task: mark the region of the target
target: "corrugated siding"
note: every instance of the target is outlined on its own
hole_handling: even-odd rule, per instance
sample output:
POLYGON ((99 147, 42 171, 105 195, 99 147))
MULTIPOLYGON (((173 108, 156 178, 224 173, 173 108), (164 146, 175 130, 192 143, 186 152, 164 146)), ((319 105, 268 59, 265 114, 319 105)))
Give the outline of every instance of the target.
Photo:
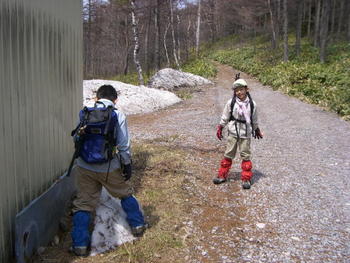
POLYGON ((72 144, 69 133, 76 123, 77 113, 81 106, 82 98, 82 4, 80 0, 0 0, 0 143, 0 262, 10 262, 13 258, 14 228, 13 224, 15 215, 31 201, 47 189, 57 178, 63 174, 69 164, 72 152, 72 144))

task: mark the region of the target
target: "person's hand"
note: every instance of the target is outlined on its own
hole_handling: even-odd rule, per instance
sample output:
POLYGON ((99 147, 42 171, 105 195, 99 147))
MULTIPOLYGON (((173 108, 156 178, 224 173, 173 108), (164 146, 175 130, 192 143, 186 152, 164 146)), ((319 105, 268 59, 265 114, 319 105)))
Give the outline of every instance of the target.
POLYGON ((223 136, 222 134, 223 126, 219 125, 217 127, 217 131, 216 135, 219 140, 222 140, 223 136))
POLYGON ((123 166, 123 170, 122 172, 125 179, 125 181, 127 181, 131 178, 132 174, 132 170, 131 163, 128 164, 123 166))
POLYGON ((258 127, 257 129, 256 127, 254 134, 254 138, 257 139, 262 139, 263 138, 263 134, 258 127))

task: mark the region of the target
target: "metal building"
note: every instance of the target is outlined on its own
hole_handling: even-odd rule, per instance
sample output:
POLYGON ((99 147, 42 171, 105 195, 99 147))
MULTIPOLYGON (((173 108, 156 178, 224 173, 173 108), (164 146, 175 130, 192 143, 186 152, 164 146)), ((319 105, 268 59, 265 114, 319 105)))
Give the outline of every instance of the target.
POLYGON ((17 213, 47 189, 67 169, 72 153, 72 142, 69 134, 77 119, 77 112, 81 108, 82 100, 82 0, 0 0, 0 156, 0 262, 12 262, 14 255, 14 219, 17 213))

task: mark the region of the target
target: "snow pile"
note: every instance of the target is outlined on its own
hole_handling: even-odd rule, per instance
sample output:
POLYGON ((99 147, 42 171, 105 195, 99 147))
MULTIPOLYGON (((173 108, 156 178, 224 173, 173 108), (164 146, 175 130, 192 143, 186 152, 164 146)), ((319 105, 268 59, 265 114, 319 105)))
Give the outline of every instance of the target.
POLYGON ((126 114, 148 113, 171 105, 181 101, 181 99, 171 92, 157 89, 149 88, 142 86, 136 86, 117 81, 94 79, 96 80, 84 80, 83 87, 84 105, 89 106, 93 106, 94 102, 94 98, 96 97, 96 92, 99 87, 105 84, 111 85, 117 90, 118 94, 117 108, 126 114))
POLYGON ((214 84, 209 80, 204 78, 193 74, 180 71, 169 68, 166 68, 159 71, 149 80, 148 87, 153 88, 168 90, 176 90, 182 87, 193 87, 203 85, 214 84))
POLYGON ((122 209, 120 200, 113 197, 109 195, 107 191, 103 188, 101 193, 100 202, 96 210, 95 225, 92 235, 91 242, 91 251, 90 255, 93 256, 115 248, 123 243, 128 242, 135 240, 132 234, 129 226, 126 220, 126 215, 123 209, 122 209))

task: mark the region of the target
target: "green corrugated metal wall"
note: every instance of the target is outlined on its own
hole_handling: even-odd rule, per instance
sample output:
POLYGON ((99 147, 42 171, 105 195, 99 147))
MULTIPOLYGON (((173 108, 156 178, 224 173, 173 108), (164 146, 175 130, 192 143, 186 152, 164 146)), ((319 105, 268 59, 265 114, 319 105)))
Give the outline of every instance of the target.
POLYGON ((0 0, 0 143, 0 262, 9 262, 13 259, 14 243, 14 216, 31 201, 48 188, 67 168, 72 152, 72 144, 69 133, 76 122, 77 113, 81 106, 82 98, 82 2, 78 0, 0 0))

